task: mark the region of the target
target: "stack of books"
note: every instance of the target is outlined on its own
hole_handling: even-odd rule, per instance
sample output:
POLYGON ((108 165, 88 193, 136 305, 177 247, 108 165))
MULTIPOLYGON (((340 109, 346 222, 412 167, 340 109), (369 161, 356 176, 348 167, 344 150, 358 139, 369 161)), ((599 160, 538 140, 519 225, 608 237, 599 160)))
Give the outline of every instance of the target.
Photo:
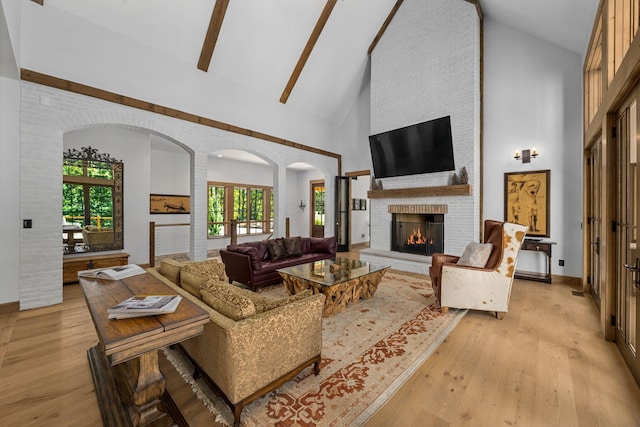
POLYGON ((166 314, 175 312, 182 298, 180 295, 135 295, 108 309, 108 319, 122 319, 146 316, 166 314))

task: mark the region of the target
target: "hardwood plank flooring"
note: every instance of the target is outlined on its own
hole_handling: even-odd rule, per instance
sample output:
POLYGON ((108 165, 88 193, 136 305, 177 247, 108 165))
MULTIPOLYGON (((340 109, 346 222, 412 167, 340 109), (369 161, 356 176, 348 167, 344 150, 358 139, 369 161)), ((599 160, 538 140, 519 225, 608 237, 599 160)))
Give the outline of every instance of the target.
MULTIPOLYGON (((516 279, 511 299, 511 310, 501 322, 486 312, 470 312, 437 350, 369 421, 366 426, 625 426, 640 426, 640 391, 613 343, 606 342, 599 331, 597 310, 589 297, 573 296, 571 286, 561 283, 547 284, 516 279)), ((93 426, 102 424, 86 352, 98 341, 79 284, 64 286, 64 303, 55 306, 0 315, 0 426, 93 426)), ((161 367, 167 378, 167 388, 192 426, 216 426, 215 419, 182 381, 168 362, 161 356, 161 367)))

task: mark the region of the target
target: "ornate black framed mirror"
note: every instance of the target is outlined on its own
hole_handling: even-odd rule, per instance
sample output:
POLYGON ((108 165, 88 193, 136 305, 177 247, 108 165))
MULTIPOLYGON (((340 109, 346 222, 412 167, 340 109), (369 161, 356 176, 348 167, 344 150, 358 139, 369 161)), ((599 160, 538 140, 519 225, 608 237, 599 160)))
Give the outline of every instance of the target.
POLYGON ((65 254, 124 249, 123 231, 123 162, 113 158, 108 154, 104 154, 89 146, 79 149, 69 149, 63 153, 63 245, 65 254))

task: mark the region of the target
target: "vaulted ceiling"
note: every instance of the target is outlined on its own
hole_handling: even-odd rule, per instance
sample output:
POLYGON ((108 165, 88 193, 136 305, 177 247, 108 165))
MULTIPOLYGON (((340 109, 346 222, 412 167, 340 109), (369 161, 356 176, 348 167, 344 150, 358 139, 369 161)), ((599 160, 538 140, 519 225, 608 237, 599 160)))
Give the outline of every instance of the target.
MULTIPOLYGON (((215 79, 222 78, 250 91, 337 123, 341 122, 352 107, 362 87, 368 80, 368 54, 375 45, 376 36, 384 29, 385 24, 403 0, 60 0, 33 0, 51 10, 53 16, 64 16, 67 22, 77 22, 87 43, 95 43, 96 48, 105 49, 104 42, 85 30, 92 26, 123 37, 135 46, 161 53, 168 62, 178 62, 201 74, 198 78, 215 79)), ((510 25, 581 55, 585 52, 598 0, 480 0, 485 17, 510 25)), ((60 50, 70 57, 74 55, 72 48, 66 53, 61 45, 60 50)), ((1 19, 1 29, 6 33, 6 22, 1 19)), ((0 50, 3 61, 10 59, 0 50)), ((73 31, 68 25, 61 30, 73 31)))

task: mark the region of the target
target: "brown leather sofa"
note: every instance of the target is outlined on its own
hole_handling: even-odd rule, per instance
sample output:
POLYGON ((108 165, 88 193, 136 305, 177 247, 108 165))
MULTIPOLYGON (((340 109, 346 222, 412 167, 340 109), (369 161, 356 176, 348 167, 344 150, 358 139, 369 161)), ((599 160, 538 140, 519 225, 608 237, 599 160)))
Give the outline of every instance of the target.
POLYGON ((319 260, 335 258, 337 245, 335 237, 318 238, 310 237, 295 237, 249 242, 227 246, 226 250, 220 250, 220 255, 225 266, 225 270, 230 284, 234 281, 244 284, 255 291, 258 287, 279 283, 283 280, 276 270, 287 267, 311 262, 319 260), (285 250, 284 255, 278 253, 277 249, 281 243, 285 250))

